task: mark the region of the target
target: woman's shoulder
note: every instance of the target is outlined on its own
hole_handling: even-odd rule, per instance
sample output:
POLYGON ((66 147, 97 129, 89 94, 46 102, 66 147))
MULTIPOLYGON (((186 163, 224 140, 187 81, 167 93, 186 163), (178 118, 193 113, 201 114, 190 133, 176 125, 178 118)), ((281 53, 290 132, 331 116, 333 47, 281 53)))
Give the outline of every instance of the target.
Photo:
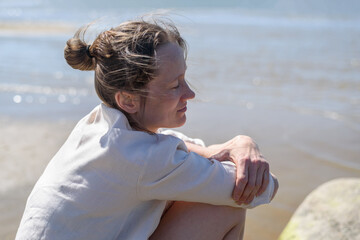
POLYGON ((179 137, 167 134, 159 133, 150 134, 146 132, 133 130, 130 126, 125 115, 118 110, 108 107, 102 104, 93 109, 89 114, 80 121, 76 128, 78 133, 76 142, 81 145, 88 145, 87 148, 97 147, 104 154, 116 158, 120 157, 130 161, 138 161, 142 162, 147 161, 151 161, 156 162, 157 160, 166 161, 170 158, 174 157, 176 151, 183 151, 187 152, 187 148, 183 141, 179 137))
POLYGON ((162 134, 157 133, 151 134, 144 132, 131 130, 117 129, 115 128, 111 130, 106 138, 109 144, 109 147, 118 149, 120 151, 125 151, 131 154, 140 155, 144 155, 150 157, 161 155, 165 156, 166 155, 170 154, 174 155, 177 150, 179 150, 187 152, 187 148, 183 141, 175 136, 162 134))

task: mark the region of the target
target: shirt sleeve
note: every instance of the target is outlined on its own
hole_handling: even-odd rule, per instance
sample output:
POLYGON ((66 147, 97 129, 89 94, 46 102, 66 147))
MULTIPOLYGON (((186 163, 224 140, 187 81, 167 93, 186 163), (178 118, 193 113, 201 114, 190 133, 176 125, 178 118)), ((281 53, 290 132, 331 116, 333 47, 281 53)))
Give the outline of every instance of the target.
POLYGON ((236 169, 234 163, 227 161, 221 162, 205 158, 193 152, 187 153, 185 144, 180 142, 177 146, 168 145, 163 149, 157 149, 156 157, 149 161, 138 179, 137 190, 138 197, 143 200, 169 200, 178 201, 199 202, 217 205, 225 205, 235 207, 252 208, 262 204, 266 204, 270 202, 274 189, 274 181, 271 176, 266 190, 263 194, 257 197, 249 205, 238 205, 231 197, 235 182, 236 174, 236 169))

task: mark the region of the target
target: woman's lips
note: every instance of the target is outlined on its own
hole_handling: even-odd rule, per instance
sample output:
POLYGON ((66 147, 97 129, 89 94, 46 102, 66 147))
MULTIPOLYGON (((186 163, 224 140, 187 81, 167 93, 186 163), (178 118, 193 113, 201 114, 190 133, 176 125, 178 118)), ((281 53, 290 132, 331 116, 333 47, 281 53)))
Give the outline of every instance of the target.
POLYGON ((187 108, 187 106, 184 107, 178 110, 178 112, 186 112, 187 108))

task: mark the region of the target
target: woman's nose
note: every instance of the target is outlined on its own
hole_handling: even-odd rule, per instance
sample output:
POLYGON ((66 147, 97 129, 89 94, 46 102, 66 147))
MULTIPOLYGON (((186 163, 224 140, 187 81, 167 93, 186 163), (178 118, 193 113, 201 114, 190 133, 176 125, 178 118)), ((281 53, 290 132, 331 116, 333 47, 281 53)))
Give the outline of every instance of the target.
POLYGON ((182 98, 182 99, 186 101, 187 100, 193 99, 195 97, 195 93, 192 91, 187 82, 185 82, 184 87, 184 92, 182 98))

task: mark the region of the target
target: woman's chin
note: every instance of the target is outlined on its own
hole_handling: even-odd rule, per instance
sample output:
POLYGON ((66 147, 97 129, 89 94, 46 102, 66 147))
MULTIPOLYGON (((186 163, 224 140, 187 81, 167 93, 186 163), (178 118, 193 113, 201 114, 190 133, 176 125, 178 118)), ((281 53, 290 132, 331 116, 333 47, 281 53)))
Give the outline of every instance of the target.
POLYGON ((183 126, 186 122, 186 116, 184 113, 182 117, 181 115, 181 117, 177 119, 177 121, 172 124, 169 124, 169 126, 165 128, 177 128, 183 126))
POLYGON ((179 125, 176 127, 180 127, 183 126, 186 122, 186 114, 184 113, 180 121, 179 120, 179 125))

